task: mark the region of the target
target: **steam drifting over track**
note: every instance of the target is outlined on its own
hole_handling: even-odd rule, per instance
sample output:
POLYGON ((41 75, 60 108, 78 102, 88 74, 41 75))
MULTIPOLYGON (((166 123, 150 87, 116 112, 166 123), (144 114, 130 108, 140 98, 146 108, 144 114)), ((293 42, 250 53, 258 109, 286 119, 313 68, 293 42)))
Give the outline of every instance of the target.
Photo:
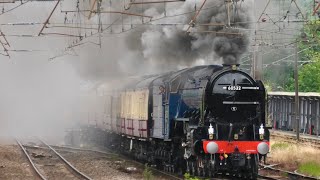
MULTIPOLYGON (((24 153, 28 159, 31 165, 39 178, 44 179, 42 180, 50 179, 50 176, 55 178, 59 177, 59 173, 60 169, 58 170, 54 170, 50 168, 44 168, 44 166, 42 166, 36 165, 42 161, 34 159, 37 157, 44 156, 43 154, 37 154, 34 152, 33 153, 30 146, 27 146, 29 147, 23 145, 17 138, 16 140, 17 142, 24 153), (33 157, 30 156, 31 153, 33 157)), ((46 147, 50 149, 51 150, 46 152, 48 153, 50 152, 53 154, 49 155, 52 159, 53 155, 54 155, 59 157, 67 167, 69 171, 68 175, 70 175, 66 177, 71 178, 91 180, 92 179, 78 170, 69 162, 67 160, 48 144, 41 140, 40 140, 46 147)), ((60 162, 56 162, 53 158, 52 160, 53 161, 53 165, 56 165, 60 162)), ((33 150, 37 150, 40 148, 37 146, 33 146, 33 150)), ((67 174, 61 174, 64 176, 67 174)))

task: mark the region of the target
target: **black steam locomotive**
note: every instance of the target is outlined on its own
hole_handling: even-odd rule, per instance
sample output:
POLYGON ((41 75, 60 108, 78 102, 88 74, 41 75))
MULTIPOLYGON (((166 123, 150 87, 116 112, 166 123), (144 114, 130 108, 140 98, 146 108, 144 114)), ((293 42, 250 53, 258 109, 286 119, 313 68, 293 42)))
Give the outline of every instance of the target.
POLYGON ((167 171, 175 173, 188 173, 199 176, 212 177, 219 173, 244 178, 257 179, 259 160, 269 152, 269 132, 265 125, 265 107, 266 99, 265 88, 261 81, 256 81, 246 73, 239 70, 237 65, 220 66, 210 65, 208 66, 200 66, 184 69, 179 71, 145 77, 129 84, 122 90, 108 95, 104 97, 106 113, 100 124, 83 128, 79 136, 75 136, 74 132, 69 134, 68 141, 72 143, 76 143, 76 137, 80 137, 80 143, 98 141, 142 161, 147 162, 167 171))

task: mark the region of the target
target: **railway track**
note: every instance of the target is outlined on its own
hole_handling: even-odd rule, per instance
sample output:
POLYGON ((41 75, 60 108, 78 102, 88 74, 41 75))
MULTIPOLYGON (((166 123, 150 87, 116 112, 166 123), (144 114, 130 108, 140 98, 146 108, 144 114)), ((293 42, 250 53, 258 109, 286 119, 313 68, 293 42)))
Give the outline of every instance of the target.
MULTIPOLYGON (((60 154, 67 153, 76 153, 80 151, 82 152, 86 152, 100 154, 104 156, 108 156, 116 157, 116 159, 122 160, 128 162, 132 162, 130 163, 135 164, 140 167, 144 167, 144 164, 136 161, 132 160, 129 158, 120 154, 110 152, 110 150, 106 150, 104 149, 103 151, 94 149, 77 148, 68 146, 62 146, 53 145, 49 146, 35 147, 38 149, 46 150, 51 149, 55 150, 56 152, 60 152, 60 154)), ((151 169, 153 173, 158 175, 158 174, 167 179, 170 179, 183 180, 183 178, 157 169, 152 167, 149 167, 150 171, 151 169)), ((25 148, 36 148, 32 145, 24 145, 25 148)))
MULTIPOLYGON (((266 169, 271 171, 280 173, 282 176, 270 176, 259 174, 258 177, 259 180, 270 180, 289 179, 302 179, 317 180, 317 178, 304 175, 294 172, 290 172, 272 167, 277 165, 268 165, 270 166, 261 165, 262 169, 266 169), (286 177, 284 176, 286 173, 286 177)), ((85 151, 103 154, 104 155, 117 155, 120 159, 128 161, 128 157, 122 155, 117 153, 111 153, 111 150, 102 151, 98 150, 80 148, 76 148, 67 146, 52 146, 54 147, 63 150, 85 151)), ((151 167, 150 168, 153 172, 162 174, 171 179, 183 180, 185 178, 169 173, 165 172, 161 170, 151 167)), ((140 166, 144 166, 144 164, 137 161, 131 160, 130 161, 140 166)), ((220 177, 218 179, 222 180, 227 178, 224 178, 220 177)), ((216 179, 217 179, 217 178, 213 178, 216 179)))
MULTIPOLYGON (((54 152, 60 154, 56 151, 63 152, 61 151, 72 152, 77 152, 82 151, 87 152, 96 153, 107 156, 117 156, 117 158, 122 160, 129 161, 132 163, 142 167, 144 166, 144 164, 140 162, 131 159, 126 156, 122 155, 123 154, 114 153, 110 150, 107 149, 102 151, 100 150, 92 149, 76 148, 68 146, 51 146, 43 142, 46 146, 38 148, 45 149, 49 149, 54 152)), ((305 175, 299 174, 295 172, 291 172, 275 168, 273 167, 277 165, 261 165, 261 170, 266 171, 270 171, 277 175, 269 175, 259 174, 258 177, 259 180, 269 180, 290 179, 306 179, 315 180, 318 178, 310 177, 305 175)), ((184 178, 180 176, 170 173, 151 167, 149 168, 151 169, 153 173, 160 174, 164 177, 170 179, 183 180, 184 178)), ((32 148, 32 146, 24 146, 20 145, 25 149, 22 150, 26 151, 25 148, 32 148)), ((229 177, 224 178, 222 177, 217 178, 221 180, 224 179, 230 179, 230 177, 229 177)), ((32 163, 32 166, 35 167, 34 163, 32 163)), ((35 171, 39 171, 36 167, 35 171)), ((29 157, 31 159, 29 155, 26 157, 29 157)), ((47 179, 45 178, 40 178, 43 179, 47 179)), ((19 145, 21 144, 19 141, 19 145)), ((89 177, 86 179, 90 179, 89 177)), ((63 158, 61 155, 60 156, 63 158)), ((82 178, 85 179, 87 178, 82 178)))
MULTIPOLYGON (((97 153, 108 156, 112 155, 118 156, 116 157, 122 160, 129 161, 131 161, 130 162, 139 166, 144 167, 144 164, 140 162, 133 160, 121 154, 116 153, 112 153, 111 150, 107 149, 104 151, 92 149, 78 148, 76 148, 68 146, 52 146, 54 147, 62 150, 66 150, 83 151, 97 153)), ((182 180, 185 179, 176 175, 171 174, 152 167, 149 167, 150 170, 155 173, 160 174, 168 178, 169 179, 182 180)))
POLYGON ((279 178, 273 177, 262 175, 258 175, 258 179, 261 180, 259 179, 264 180, 279 180, 279 178))
MULTIPOLYGON (((144 164, 137 161, 131 160, 127 157, 121 154, 115 153, 111 153, 111 150, 108 149, 104 151, 91 149, 79 148, 72 147, 68 146, 53 146, 54 148, 62 150, 83 151, 91 152, 95 153, 99 153, 105 155, 115 155, 119 157, 119 159, 132 162, 140 166, 144 166, 144 164)), ((163 175, 169 178, 170 179, 183 180, 184 178, 180 176, 175 175, 171 173, 168 173, 164 171, 151 167, 150 168, 154 173, 158 173, 163 175)), ((279 176, 276 177, 272 176, 258 175, 258 180, 279 180, 279 176)), ((223 177, 221 176, 217 178, 213 178, 211 179, 220 180, 231 179, 234 177, 228 177, 230 176, 223 177)), ((209 178, 204 178, 207 179, 209 178)))
MULTIPOLYGON (((288 179, 298 179, 315 180, 319 180, 318 178, 305 175, 297 173, 298 172, 291 172, 289 171, 276 168, 273 166, 277 166, 277 164, 273 165, 260 165, 262 168, 259 170, 267 170, 269 171, 278 173, 283 175, 275 178, 274 179, 279 179, 279 177, 286 177, 288 179), (283 176, 284 175, 286 176, 283 176)), ((261 175, 261 177, 270 178, 272 179, 274 178, 273 177, 261 175)))
POLYGON ((16 141, 22 150, 34 170, 37 177, 43 180, 52 179, 57 179, 61 178, 66 179, 73 179, 90 180, 92 179, 78 170, 60 154, 53 148, 45 142, 41 140, 40 141, 44 146, 45 147, 33 146, 26 146, 21 143, 17 138, 16 141), (37 154, 37 152, 44 152, 47 154, 45 155, 41 154, 37 154), (45 157, 49 157, 50 158, 45 158, 45 157), (43 148, 46 147, 47 149, 43 148))

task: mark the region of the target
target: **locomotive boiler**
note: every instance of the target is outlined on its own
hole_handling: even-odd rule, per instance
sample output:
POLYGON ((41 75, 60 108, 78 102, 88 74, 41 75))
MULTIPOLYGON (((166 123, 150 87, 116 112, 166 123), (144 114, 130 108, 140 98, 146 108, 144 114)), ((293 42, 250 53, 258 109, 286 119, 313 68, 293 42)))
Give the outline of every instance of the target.
MULTIPOLYGON (((240 70, 237 65, 227 65, 223 66, 213 65, 194 67, 172 72, 144 77, 127 85, 120 91, 115 92, 101 98, 105 103, 105 118, 100 120, 100 125, 91 126, 85 125, 80 132, 81 141, 98 140, 108 146, 149 164, 170 172, 183 174, 187 172, 194 176, 212 177, 218 174, 225 174, 238 177, 256 179, 258 174, 258 165, 261 158, 265 158, 269 150, 269 132, 266 126, 266 117, 265 111, 266 95, 263 83, 255 80, 246 73, 240 70)), ((74 134, 67 139, 75 142, 74 134)))

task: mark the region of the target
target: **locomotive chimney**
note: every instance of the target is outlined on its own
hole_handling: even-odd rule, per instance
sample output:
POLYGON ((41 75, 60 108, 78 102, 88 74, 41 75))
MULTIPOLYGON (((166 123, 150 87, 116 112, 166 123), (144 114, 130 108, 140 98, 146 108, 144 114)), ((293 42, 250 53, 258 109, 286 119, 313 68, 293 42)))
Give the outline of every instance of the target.
POLYGON ((222 64, 225 69, 230 69, 235 70, 239 69, 240 64, 222 64))

